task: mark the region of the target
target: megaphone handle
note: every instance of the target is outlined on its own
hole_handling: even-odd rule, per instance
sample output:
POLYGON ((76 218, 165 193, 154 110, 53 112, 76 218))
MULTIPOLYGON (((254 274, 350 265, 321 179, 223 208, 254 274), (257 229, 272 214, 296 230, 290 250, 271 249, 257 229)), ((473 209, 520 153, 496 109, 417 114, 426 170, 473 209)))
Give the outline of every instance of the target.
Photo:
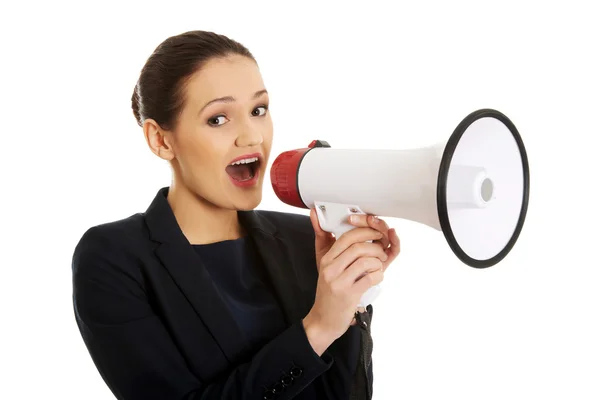
MULTIPOLYGON (((315 202, 316 210, 320 225, 323 230, 335 234, 336 240, 345 233, 355 228, 348 220, 349 216, 355 214, 366 214, 358 206, 354 205, 336 203, 322 202, 315 202)), ((362 296, 357 307, 366 307, 374 301, 378 297, 381 292, 381 284, 370 287, 362 296)))

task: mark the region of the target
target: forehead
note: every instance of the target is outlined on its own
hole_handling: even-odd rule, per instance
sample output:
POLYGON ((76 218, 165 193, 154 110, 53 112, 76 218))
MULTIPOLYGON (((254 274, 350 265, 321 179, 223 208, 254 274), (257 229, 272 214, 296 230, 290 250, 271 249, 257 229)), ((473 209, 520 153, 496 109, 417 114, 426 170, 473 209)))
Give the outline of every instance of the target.
POLYGON ((237 55, 233 55, 226 58, 215 58, 208 61, 199 71, 195 72, 188 82, 185 92, 187 101, 191 104, 198 106, 202 105, 213 99, 226 96, 232 96, 239 101, 245 101, 250 100, 253 94, 257 91, 265 88, 258 66, 254 61, 246 57, 237 55))

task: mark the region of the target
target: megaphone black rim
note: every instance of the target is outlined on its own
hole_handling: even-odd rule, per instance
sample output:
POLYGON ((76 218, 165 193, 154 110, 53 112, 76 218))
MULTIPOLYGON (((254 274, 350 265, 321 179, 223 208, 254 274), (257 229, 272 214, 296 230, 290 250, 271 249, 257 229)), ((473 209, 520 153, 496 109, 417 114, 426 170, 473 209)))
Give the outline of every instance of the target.
POLYGON ((460 260, 469 266, 476 268, 486 268, 496 264, 506 257, 516 243, 524 225, 528 207, 530 181, 528 159, 523 141, 517 129, 510 119, 500 112, 493 109, 481 109, 471 113, 458 125, 449 139, 443 153, 438 175, 437 198, 437 206, 439 219, 442 231, 451 249, 460 260), (504 248, 492 258, 480 260, 470 257, 459 245, 453 233, 449 218, 446 201, 448 173, 455 150, 463 135, 469 126, 477 120, 486 117, 496 118, 504 124, 511 132, 516 142, 520 152, 523 171, 523 194, 521 210, 514 232, 504 248))

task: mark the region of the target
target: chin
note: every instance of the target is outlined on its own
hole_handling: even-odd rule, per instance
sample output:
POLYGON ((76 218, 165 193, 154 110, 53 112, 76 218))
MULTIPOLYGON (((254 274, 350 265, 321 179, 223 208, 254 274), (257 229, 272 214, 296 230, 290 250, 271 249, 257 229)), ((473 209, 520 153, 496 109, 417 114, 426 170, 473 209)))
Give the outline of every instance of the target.
POLYGON ((254 209, 260 205, 261 201, 261 198, 256 201, 253 199, 246 199, 246 201, 244 201, 240 202, 235 205, 235 209, 239 211, 250 211, 254 209))
POLYGON ((252 193, 247 195, 235 202, 235 209, 242 211, 247 211, 252 210, 259 206, 262 201, 262 189, 258 187, 252 193))

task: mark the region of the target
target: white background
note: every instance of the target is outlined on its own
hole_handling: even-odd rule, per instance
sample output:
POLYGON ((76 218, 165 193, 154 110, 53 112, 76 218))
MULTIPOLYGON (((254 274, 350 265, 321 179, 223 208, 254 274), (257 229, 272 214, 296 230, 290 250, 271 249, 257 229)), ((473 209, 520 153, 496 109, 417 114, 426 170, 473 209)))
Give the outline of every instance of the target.
MULTIPOLYGON (((150 153, 130 109, 130 99, 141 65, 165 37, 194 29, 214 30, 244 43, 257 57, 270 97, 276 136, 270 161, 282 151, 306 146, 312 139, 324 139, 337 148, 410 148, 445 140, 463 117, 479 108, 492 107, 506 114, 517 126, 527 147, 531 169, 531 193, 528 217, 519 241, 505 260, 493 268, 478 271, 456 260, 440 232, 407 221, 385 218, 401 235, 403 253, 385 274, 384 292, 374 305, 374 399, 578 399, 600 399, 600 263, 598 259, 598 151, 600 96, 600 15, 592 1, 314 2, 131 2, 3 2, 0 7, 1 165, 2 240, 0 394, 1 399, 113 399, 94 366, 76 327, 71 302, 71 257, 75 244, 88 227, 145 210, 158 189, 171 183, 169 166, 150 153)), ((267 175, 261 208, 306 213, 282 204, 273 194, 267 175)))

